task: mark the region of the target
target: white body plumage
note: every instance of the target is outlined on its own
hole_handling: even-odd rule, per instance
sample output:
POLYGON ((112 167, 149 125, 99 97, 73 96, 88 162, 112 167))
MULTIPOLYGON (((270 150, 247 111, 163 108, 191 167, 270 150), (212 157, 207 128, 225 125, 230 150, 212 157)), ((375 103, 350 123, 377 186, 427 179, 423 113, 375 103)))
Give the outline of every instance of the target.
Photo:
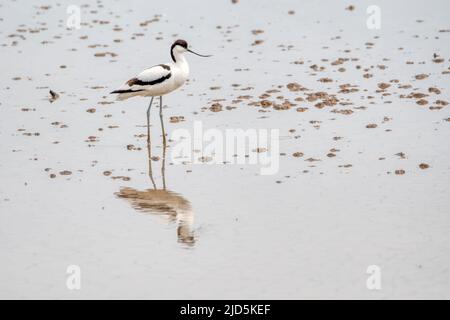
POLYGON ((188 49, 187 44, 184 40, 178 40, 171 46, 171 54, 173 62, 171 63, 157 65, 144 70, 135 77, 129 80, 118 89, 112 92, 118 95, 117 100, 124 100, 136 96, 152 97, 165 95, 181 87, 185 82, 189 75, 189 66, 184 54, 187 52, 191 52, 198 55, 200 55, 188 49))

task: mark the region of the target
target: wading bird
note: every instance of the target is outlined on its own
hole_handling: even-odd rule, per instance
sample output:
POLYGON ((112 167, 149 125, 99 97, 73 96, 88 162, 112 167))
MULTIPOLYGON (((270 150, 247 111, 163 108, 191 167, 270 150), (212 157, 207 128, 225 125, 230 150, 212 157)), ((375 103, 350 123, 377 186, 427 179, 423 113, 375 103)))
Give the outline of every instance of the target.
POLYGON ((202 57, 208 57, 211 55, 201 55, 189 49, 186 41, 182 40, 176 40, 172 45, 170 51, 173 62, 169 63, 156 65, 144 70, 135 77, 129 80, 117 90, 111 92, 111 94, 118 94, 117 100, 124 100, 136 96, 151 97, 150 103, 147 110, 147 145, 150 157, 151 150, 150 141, 150 112, 154 97, 160 96, 160 118, 163 135, 163 144, 166 139, 164 129, 162 111, 162 96, 167 94, 177 89, 182 86, 188 77, 189 73, 189 66, 184 55, 186 51, 202 57))
POLYGON ((117 100, 124 100, 135 96, 152 97, 147 112, 147 118, 149 118, 150 110, 154 96, 160 96, 160 110, 162 107, 162 96, 167 94, 177 89, 182 86, 188 77, 189 73, 189 66, 184 55, 187 51, 202 57, 210 57, 210 55, 201 55, 189 49, 186 41, 182 40, 176 40, 172 45, 170 50, 173 63, 161 64, 146 69, 133 78, 129 80, 117 90, 111 92, 111 94, 118 94, 117 100))

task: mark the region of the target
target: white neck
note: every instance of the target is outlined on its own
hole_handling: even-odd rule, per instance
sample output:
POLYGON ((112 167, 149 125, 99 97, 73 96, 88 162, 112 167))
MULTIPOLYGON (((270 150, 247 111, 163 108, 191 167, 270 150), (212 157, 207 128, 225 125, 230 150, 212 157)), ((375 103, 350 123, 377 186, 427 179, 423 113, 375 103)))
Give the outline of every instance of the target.
POLYGON ((186 62, 186 57, 185 59, 184 53, 181 53, 175 50, 173 50, 172 54, 172 58, 175 59, 175 63, 184 62, 186 62))
POLYGON ((180 53, 175 51, 174 53, 173 51, 173 56, 175 59, 175 64, 182 70, 187 74, 189 73, 189 66, 184 54, 185 53, 180 53))

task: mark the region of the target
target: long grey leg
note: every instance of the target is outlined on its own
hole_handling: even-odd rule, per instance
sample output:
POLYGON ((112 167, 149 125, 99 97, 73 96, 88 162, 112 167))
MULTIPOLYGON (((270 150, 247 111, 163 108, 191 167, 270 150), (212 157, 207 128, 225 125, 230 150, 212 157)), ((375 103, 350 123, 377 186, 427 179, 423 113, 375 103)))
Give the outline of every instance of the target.
POLYGON ((150 112, 152 104, 154 97, 152 97, 149 105, 147 111, 147 148, 148 152, 149 176, 153 185, 154 189, 156 189, 156 185, 154 179, 152 169, 152 163, 151 148, 151 144, 150 125, 150 112))
POLYGON ((163 160, 161 170, 163 183, 163 187, 164 191, 166 189, 165 176, 165 170, 166 152, 166 148, 167 146, 166 141, 166 137, 164 125, 162 110, 162 96, 160 96, 160 118, 162 134, 163 144, 163 160))

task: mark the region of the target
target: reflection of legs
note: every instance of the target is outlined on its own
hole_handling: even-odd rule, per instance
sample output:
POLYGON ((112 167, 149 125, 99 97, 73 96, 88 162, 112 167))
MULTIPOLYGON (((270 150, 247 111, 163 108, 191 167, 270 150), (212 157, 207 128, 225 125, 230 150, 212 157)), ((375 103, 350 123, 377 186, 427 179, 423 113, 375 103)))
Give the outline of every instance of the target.
POLYGON ((148 154, 149 172, 149 176, 153 185, 154 189, 156 189, 156 185, 153 177, 152 168, 151 144, 150 127, 150 112, 152 104, 154 97, 152 97, 148 108, 147 111, 147 146, 148 154))
POLYGON ((163 155, 161 171, 162 175, 163 184, 163 188, 164 190, 166 189, 165 176, 165 170, 166 150, 166 136, 164 126, 162 110, 162 96, 160 96, 160 118, 162 134, 163 144, 163 155))

